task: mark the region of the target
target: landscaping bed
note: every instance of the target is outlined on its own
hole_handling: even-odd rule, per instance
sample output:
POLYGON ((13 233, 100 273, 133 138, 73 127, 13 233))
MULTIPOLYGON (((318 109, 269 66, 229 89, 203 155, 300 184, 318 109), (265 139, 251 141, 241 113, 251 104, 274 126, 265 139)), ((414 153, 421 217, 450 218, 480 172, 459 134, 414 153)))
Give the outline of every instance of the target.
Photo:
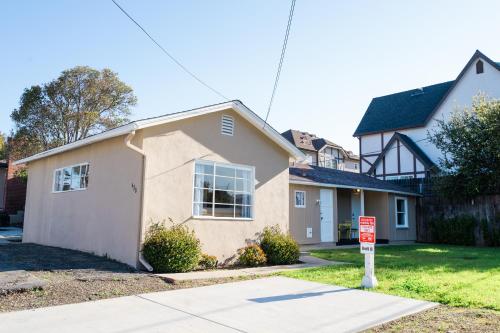
POLYGON ((0 272, 24 271, 45 282, 43 287, 24 291, 0 293, 0 312, 12 311, 95 300, 144 293, 202 286, 252 278, 250 277, 214 279, 206 280, 188 281, 172 284, 157 276, 137 271, 126 265, 108 259, 77 251, 32 244, 9 244, 0 246, 0 272))

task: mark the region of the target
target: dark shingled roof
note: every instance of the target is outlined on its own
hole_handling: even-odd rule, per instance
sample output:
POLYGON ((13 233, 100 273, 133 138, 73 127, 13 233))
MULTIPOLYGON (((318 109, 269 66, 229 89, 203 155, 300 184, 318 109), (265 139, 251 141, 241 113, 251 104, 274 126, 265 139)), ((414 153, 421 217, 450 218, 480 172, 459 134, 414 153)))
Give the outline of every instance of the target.
POLYGON ((387 191, 387 192, 404 193, 415 195, 419 195, 418 194, 398 185, 372 177, 357 173, 349 172, 333 169, 314 166, 307 167, 289 167, 290 181, 297 181, 326 184, 331 185, 336 185, 340 187, 345 186, 349 187, 387 191))
POLYGON ((375 98, 371 102, 368 108, 356 130, 353 136, 358 136, 371 133, 387 131, 399 129, 424 126, 428 118, 453 84, 454 80, 425 87, 419 89, 415 89, 375 98))

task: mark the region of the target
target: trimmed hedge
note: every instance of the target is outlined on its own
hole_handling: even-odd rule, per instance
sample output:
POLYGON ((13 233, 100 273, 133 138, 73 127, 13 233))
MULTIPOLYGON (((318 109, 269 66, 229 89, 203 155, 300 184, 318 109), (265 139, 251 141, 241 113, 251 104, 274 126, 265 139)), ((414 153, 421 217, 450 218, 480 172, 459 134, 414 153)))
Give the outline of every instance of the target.
POLYGON ((145 258, 151 265, 155 272, 162 273, 187 272, 195 269, 199 265, 201 254, 201 249, 200 242, 196 237, 193 231, 182 225, 174 225, 167 228, 161 223, 154 223, 147 232, 143 248, 143 253, 145 258))
POLYGON ((265 227, 260 236, 260 246, 266 255, 268 264, 273 265, 284 265, 297 263, 300 255, 299 247, 296 241, 288 234, 283 233, 277 225, 272 227, 265 227))
POLYGON ((238 263, 243 266, 248 266, 252 267, 256 266, 265 265, 267 261, 266 255, 258 244, 253 244, 239 250, 238 253, 239 254, 238 263))

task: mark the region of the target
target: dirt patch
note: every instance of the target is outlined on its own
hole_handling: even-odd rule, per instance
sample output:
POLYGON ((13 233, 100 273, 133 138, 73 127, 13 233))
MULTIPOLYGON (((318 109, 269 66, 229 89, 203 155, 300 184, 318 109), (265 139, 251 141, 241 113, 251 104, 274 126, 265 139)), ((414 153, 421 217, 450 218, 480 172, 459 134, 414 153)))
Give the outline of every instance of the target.
POLYGON ((476 309, 460 308, 444 306, 438 306, 438 307, 415 314, 374 328, 366 331, 371 333, 386 332, 411 333, 436 332, 459 333, 464 332, 482 332, 500 332, 500 312, 490 310, 476 309))
POLYGON ((0 271, 7 272, 18 270, 25 270, 33 276, 45 282, 43 288, 39 288, 0 295, 0 312, 21 310, 95 300, 137 294, 202 286, 242 280, 251 278, 228 278, 175 283, 170 283, 161 278, 154 275, 138 271, 126 265, 108 259, 77 251, 31 244, 10 244, 0 246, 0 271))

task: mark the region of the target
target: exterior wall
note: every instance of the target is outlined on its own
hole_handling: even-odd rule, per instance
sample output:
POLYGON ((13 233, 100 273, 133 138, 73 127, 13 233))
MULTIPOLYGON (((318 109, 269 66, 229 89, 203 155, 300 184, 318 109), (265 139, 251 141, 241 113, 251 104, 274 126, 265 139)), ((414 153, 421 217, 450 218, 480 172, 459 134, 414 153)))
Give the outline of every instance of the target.
POLYGON ((358 173, 360 172, 359 167, 359 163, 361 163, 357 160, 347 159, 347 157, 344 161, 344 169, 342 170, 346 171, 358 173))
POLYGON ((365 216, 375 216, 377 221, 376 226, 376 239, 390 239, 389 224, 389 206, 388 202, 389 198, 389 194, 385 192, 380 192, 368 191, 364 190, 365 216))
POLYGON ((338 204, 337 219, 339 223, 343 223, 348 220, 350 221, 352 220, 351 197, 351 190, 347 189, 337 189, 337 202, 338 204))
MULTIPOLYGON (((493 67, 483 59, 484 67, 484 73, 476 75, 475 62, 469 67, 443 103, 439 108, 425 127, 414 128, 398 130, 399 132, 408 136, 421 148, 434 163, 438 164, 442 154, 435 146, 426 140, 428 132, 432 132, 436 129, 438 120, 447 120, 457 108, 470 107, 474 96, 481 92, 486 94, 489 98, 500 98, 500 71, 493 67)), ((394 131, 383 132, 383 145, 380 133, 365 135, 361 137, 360 155, 369 155, 372 153, 377 154, 383 149, 394 133, 394 131)), ((403 164, 413 165, 412 157, 409 161, 401 155, 401 160, 403 164)), ((362 172, 368 171, 370 165, 364 161, 362 167, 362 172)), ((364 157, 372 163, 377 156, 364 157)), ((417 161, 421 165, 417 165, 417 171, 424 171, 423 166, 417 161)), ((390 164, 386 161, 386 168, 395 168, 390 164)), ((378 168, 376 174, 380 174, 378 168)), ((419 175, 416 177, 423 177, 423 175, 419 175)))
POLYGON ((257 129, 232 110, 222 112, 212 113, 149 128, 138 131, 137 135, 142 138, 142 149, 146 152, 147 158, 144 204, 144 212, 145 230, 152 221, 159 221, 171 218, 176 223, 185 223, 194 230, 197 236, 201 241, 204 252, 217 256, 222 262, 234 256, 239 248, 244 247, 247 241, 255 240, 259 232, 266 226, 279 224, 284 231, 289 229, 289 198, 288 175, 289 156, 283 149, 270 140, 257 129), (255 167, 254 218, 250 221, 246 220, 199 218, 193 218, 192 212, 194 165, 196 159, 253 166, 255 167), (221 115, 230 115, 234 117, 234 136, 220 135, 221 115))
POLYGON ((142 165, 142 157, 125 146, 123 137, 118 137, 32 162, 28 164, 28 183, 23 241, 84 251, 106 256, 133 266, 137 265, 142 165), (54 169, 89 161, 90 167, 88 188, 84 190, 52 193, 54 169))
POLYGON ((289 198, 290 233, 299 244, 313 244, 321 242, 320 227, 320 209, 319 205, 320 195, 320 188, 318 187, 290 184, 289 198), (295 198, 294 194, 296 190, 305 191, 306 193, 306 208, 299 208, 295 207, 295 198), (307 233, 306 235, 307 228, 312 228, 312 238, 307 238, 307 233))
POLYGON ((5 208, 5 194, 7 175, 7 169, 5 168, 0 168, 0 211, 3 211, 5 208))
POLYGON ((391 241, 416 241, 416 197, 409 197, 398 195, 390 194, 389 197, 389 227, 390 237, 389 235, 391 241), (396 212, 395 201, 396 197, 400 197, 407 198, 408 202, 408 228, 396 228, 396 212))

